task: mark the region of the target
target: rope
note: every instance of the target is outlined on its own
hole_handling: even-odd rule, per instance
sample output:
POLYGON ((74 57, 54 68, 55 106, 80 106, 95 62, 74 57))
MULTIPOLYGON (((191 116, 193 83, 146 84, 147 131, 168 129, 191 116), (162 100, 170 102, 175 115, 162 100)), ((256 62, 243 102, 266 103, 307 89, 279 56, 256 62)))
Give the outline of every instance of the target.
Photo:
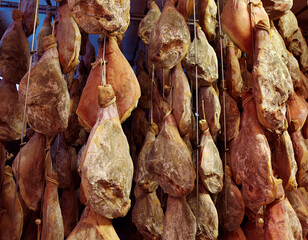
POLYGON ((45 175, 45 180, 56 185, 57 186, 59 186, 59 182, 55 179, 52 178, 47 175, 45 175))
POLYGON ((151 101, 150 116, 150 125, 154 124, 153 123, 153 96, 154 80, 155 68, 153 64, 152 66, 152 73, 151 88, 151 94, 150 92, 151 96, 150 97, 151 101))
POLYGON ((41 224, 41 219, 36 219, 35 222, 37 226, 37 240, 40 240, 41 224))
POLYGON ((251 8, 252 3, 251 0, 249 0, 249 10, 250 16, 251 32, 251 40, 252 44, 253 56, 253 60, 255 57, 255 53, 254 44, 253 29, 253 22, 252 17, 253 19, 252 6, 251 8))
POLYGON ((44 51, 48 51, 46 50, 50 49, 54 47, 57 47, 57 43, 54 43, 50 45, 51 46, 46 47, 44 51))
POLYGON ((108 102, 104 104, 100 104, 101 109, 102 108, 105 108, 109 106, 115 102, 116 102, 116 97, 114 94, 114 97, 108 102))
MULTIPOLYGON (((198 147, 199 144, 199 119, 198 108, 199 110, 198 101, 198 93, 199 95, 198 86, 198 81, 197 54, 197 39, 196 20, 196 0, 193 0, 193 16, 194 36, 194 41, 195 61, 195 76, 196 96, 196 114, 195 112, 196 118, 196 143, 198 147)), ((197 177, 196 185, 196 222, 197 232, 198 232, 199 212, 199 167, 198 160, 199 154, 199 150, 197 147, 196 159, 196 179, 197 177)))
POLYGON ((8 175, 7 176, 13 177, 13 174, 7 171, 4 171, 4 175, 8 175))
POLYGON ((104 35, 103 46, 103 57, 102 64, 103 62, 102 77, 101 84, 102 86, 106 85, 106 63, 105 59, 106 43, 106 35, 104 35))
MULTIPOLYGON (((222 31, 220 15, 220 0, 217 0, 218 17, 218 21, 220 38, 220 49, 221 69, 221 77, 223 92, 223 127, 224 137, 223 135, 224 143, 224 163, 225 171, 226 173, 227 161, 227 150, 228 152, 227 145, 227 136, 226 117, 226 90, 227 90, 226 86, 226 82, 224 78, 224 68, 223 70, 224 63, 223 52, 222 31)), ((227 190, 225 187, 225 193, 226 199, 224 205, 225 203, 225 209, 229 209, 227 207, 228 205, 227 190)))
POLYGON ((163 87, 162 91, 163 99, 164 101, 165 97, 165 82, 164 69, 162 69, 162 75, 163 85, 162 83, 163 87))
POLYGON ((243 108, 252 98, 253 100, 253 95, 251 95, 245 99, 244 100, 242 104, 243 108))
MULTIPOLYGON (((18 186, 20 166, 22 151, 22 147, 24 143, 24 134, 26 122, 26 117, 27 103, 28 98, 29 86, 31 72, 32 64, 33 54, 30 54, 30 58, 28 74, 26 89, 26 93, 24 107, 23 118, 22 122, 21 139, 20 153, 19 156, 17 169, 16 176, 16 180, 14 196, 13 207, 11 222, 11 230, 10 239, 12 240, 13 238, 13 234, 15 209, 17 197, 18 186)), ((39 0, 36 0, 35 12, 34 25, 32 41, 31 48, 31 52, 33 52, 34 48, 34 43, 36 31, 36 25, 38 12, 39 0)))

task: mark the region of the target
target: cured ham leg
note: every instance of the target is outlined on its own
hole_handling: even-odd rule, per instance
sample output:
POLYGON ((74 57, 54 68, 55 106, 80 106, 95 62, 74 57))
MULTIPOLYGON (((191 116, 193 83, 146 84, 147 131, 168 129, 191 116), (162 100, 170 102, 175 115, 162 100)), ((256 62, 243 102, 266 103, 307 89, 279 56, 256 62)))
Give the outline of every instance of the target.
POLYGON ((62 69, 63 74, 69 73, 76 68, 79 62, 79 55, 81 43, 81 35, 77 24, 71 15, 67 1, 61 1, 59 5, 57 19, 58 17, 58 23, 56 29, 56 36, 59 55, 59 59, 62 69))
POLYGON ((164 214, 159 200, 156 194, 156 192, 148 193, 142 190, 140 186, 136 185, 134 192, 136 199, 136 203, 134 206, 132 213, 132 220, 135 225, 144 238, 149 240, 156 239, 161 239, 163 231, 164 221, 164 214))
POLYGON ((193 13, 193 0, 177 0, 177 4, 176 8, 179 13, 181 13, 182 16, 187 20, 193 13))
POLYGON ((44 53, 43 41, 44 37, 48 36, 52 34, 52 28, 50 23, 52 19, 52 12, 48 12, 45 17, 43 24, 43 25, 37 36, 36 43, 37 41, 37 50, 36 55, 38 61, 43 55, 44 53))
POLYGON ((271 20, 275 20, 279 18, 285 14, 285 12, 286 12, 292 8, 293 4, 293 0, 262 0, 262 5, 263 3, 264 8, 268 15, 271 20))
MULTIPOLYGON (((111 36, 106 43, 106 54, 105 58, 108 63, 106 67, 106 80, 114 89, 116 96, 116 104, 121 123, 125 121, 130 115, 133 109, 136 107, 141 94, 139 84, 133 70, 119 48, 115 38, 111 36)), ((99 63, 103 56, 103 44, 101 42, 95 65, 92 69, 88 78, 87 83, 82 93, 80 101, 76 112, 80 119, 80 123, 90 130, 95 124, 99 107, 97 100, 98 92, 97 87, 100 85, 102 77, 102 67, 99 63)))
POLYGON ((19 187, 22 198, 29 209, 36 211, 40 208, 40 202, 42 197, 44 186, 45 160, 45 146, 46 140, 45 136, 41 134, 36 132, 27 143, 21 150, 16 157, 13 164, 13 169, 14 175, 18 180, 19 187))
POLYGON ((98 112, 97 121, 95 125, 92 129, 87 143, 81 165, 79 167, 81 171, 81 185, 90 208, 97 213, 110 219, 125 216, 130 207, 130 201, 129 197, 132 183, 133 173, 133 163, 129 153, 129 146, 125 135, 121 126, 115 100, 115 94, 111 85, 107 85, 103 87, 99 86, 99 100, 100 108, 98 112))
POLYGON ((237 227, 239 228, 234 231, 228 232, 227 232, 223 234, 221 240, 246 240, 245 234, 243 232, 241 228, 242 227, 237 227))
POLYGON ((34 27, 36 28, 39 24, 39 15, 37 14, 36 26, 34 26, 36 2, 38 1, 34 0, 21 0, 20 6, 21 12, 22 10, 23 21, 23 25, 24 31, 27 37, 31 36, 34 30, 34 27))
MULTIPOLYGON (((35 131, 52 136, 66 129, 68 123, 69 113, 69 95, 66 82, 65 81, 62 74, 59 62, 56 41, 54 36, 51 35, 44 38, 44 46, 45 52, 41 59, 34 66, 31 70, 29 85, 26 116, 29 124, 35 131)), ((24 104, 25 100, 28 76, 28 72, 20 82, 19 91, 19 101, 24 104)))
POLYGON ((84 210, 80 220, 78 224, 71 233, 67 239, 68 240, 80 240, 84 239, 91 240, 119 240, 119 237, 118 237, 116 232, 113 227, 112 224, 111 220, 108 219, 102 216, 98 215, 92 210, 91 210, 89 206, 87 206, 84 210))
POLYGON ((216 18, 217 12, 217 8, 216 4, 214 0, 203 0, 199 1, 199 15, 198 13, 199 19, 199 23, 202 28, 209 42, 211 42, 215 40, 216 36, 216 28, 217 22, 216 18))
POLYGON ((14 83, 19 83, 22 78, 27 71, 29 67, 30 53, 30 47, 26 36, 22 26, 22 14, 20 10, 14 9, 12 12, 12 17, 13 21, 3 35, 0 42, 0 73, 3 78, 7 81, 14 83))

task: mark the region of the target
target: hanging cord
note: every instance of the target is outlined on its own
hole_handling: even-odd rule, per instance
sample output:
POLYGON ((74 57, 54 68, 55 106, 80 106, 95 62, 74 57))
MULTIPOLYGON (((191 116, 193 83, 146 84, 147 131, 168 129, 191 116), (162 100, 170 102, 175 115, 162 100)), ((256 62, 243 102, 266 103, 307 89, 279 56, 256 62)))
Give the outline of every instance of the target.
MULTIPOLYGON (((194 35, 194 41, 195 61, 195 74, 196 98, 196 107, 195 111, 196 121, 196 143, 198 147, 199 145, 199 119, 198 108, 199 110, 198 101, 198 93, 199 95, 198 86, 198 75, 197 61, 197 41, 196 22, 196 0, 193 0, 193 15, 194 35)), ((196 177, 197 181, 196 182, 196 223, 197 231, 198 231, 199 211, 199 166, 198 162, 199 153, 199 149, 197 146, 196 161, 196 177)))
POLYGON ((153 64, 152 66, 152 74, 151 89, 151 94, 150 98, 151 97, 150 115, 150 119, 149 121, 151 126, 153 123, 153 96, 154 80, 155 68, 153 64))
POLYGON ((253 22, 252 15, 253 15, 252 10, 252 4, 251 0, 249 0, 249 4, 248 2, 249 6, 250 17, 251 33, 251 40, 252 46, 253 60, 255 57, 255 51, 254 44, 253 29, 253 24, 252 26, 253 22))
POLYGON ((106 35, 104 35, 103 44, 103 59, 102 61, 103 65, 102 72, 102 77, 101 84, 102 86, 106 85, 106 62, 105 58, 106 44, 106 35))
POLYGON ((14 196, 13 208, 11 222, 11 230, 10 239, 12 240, 13 238, 14 217, 15 211, 16 202, 17 198, 17 194, 19 177, 20 166, 22 151, 22 147, 25 145, 24 140, 24 134, 26 122, 26 116, 27 104, 29 88, 30 76, 31 74, 32 62, 34 51, 34 43, 36 31, 36 26, 37 16, 38 12, 39 0, 36 0, 35 15, 34 21, 34 25, 32 41, 30 58, 28 74, 26 89, 26 94, 25 99, 23 116, 22 125, 21 136, 20 151, 16 175, 16 180, 14 196))
MULTIPOLYGON (((228 150, 227 145, 227 136, 226 117, 226 91, 227 91, 225 78, 224 77, 224 72, 223 68, 224 64, 223 53, 223 46, 222 38, 223 38, 221 25, 220 12, 220 0, 217 0, 218 16, 219 31, 220 37, 220 49, 221 69, 221 77, 223 92, 223 127, 224 137, 223 135, 224 141, 224 167, 225 167, 224 171, 226 172, 226 168, 228 164, 227 159, 227 154, 228 150)), ((225 187, 225 197, 226 195, 225 202, 225 209, 227 209, 228 203, 227 193, 227 189, 225 187)), ((225 179, 226 181, 226 176, 225 179)))

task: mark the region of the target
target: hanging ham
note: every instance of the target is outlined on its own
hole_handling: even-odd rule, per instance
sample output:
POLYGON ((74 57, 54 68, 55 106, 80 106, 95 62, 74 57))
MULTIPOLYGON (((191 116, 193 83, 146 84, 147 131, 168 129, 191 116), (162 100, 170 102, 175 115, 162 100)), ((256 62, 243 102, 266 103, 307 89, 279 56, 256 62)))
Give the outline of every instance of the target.
POLYGON ((200 0, 199 3, 199 13, 198 15, 199 19, 199 23, 209 42, 211 42, 215 40, 216 36, 216 30, 217 22, 216 18, 217 12, 217 8, 216 4, 214 0, 200 0))
POLYGON ((52 19, 52 12, 48 12, 45 17, 42 28, 40 30, 38 33, 36 40, 37 48, 36 46, 37 50, 36 55, 38 61, 43 55, 44 53, 43 41, 44 37, 48 36, 52 34, 52 28, 50 23, 52 19))
MULTIPOLYGON (((20 3, 20 8, 22 12, 23 21, 23 25, 24 31, 27 37, 31 36, 34 30, 35 13, 36 5, 37 0, 21 0, 20 3)), ((39 14, 37 14, 37 17, 35 29, 39 24, 39 14)))
POLYGON ((192 82, 193 86, 195 85, 196 71, 196 64, 197 66, 197 77, 201 86, 208 85, 214 83, 218 78, 218 62, 216 54, 213 48, 209 43, 205 35, 200 26, 197 26, 197 32, 196 37, 190 45, 187 53, 183 60, 183 64, 188 76, 192 82), (196 48, 197 52, 197 65, 195 59, 195 41, 197 46, 196 48))
MULTIPOLYGON (((139 84, 133 70, 119 48, 115 38, 111 36, 106 42, 106 61, 108 62, 106 68, 106 79, 107 83, 112 85, 116 95, 116 104, 121 123, 125 121, 130 115, 132 111, 137 105, 141 93, 139 84)), ((97 66, 93 66, 85 87, 83 90, 79 104, 76 112, 79 117, 81 124, 90 130, 95 124, 99 107, 97 100, 98 92, 97 87, 100 85, 102 77, 102 70, 103 66, 99 63, 103 56, 103 44, 101 42, 95 65, 97 66)))
MULTIPOLYGON (((35 131, 48 135, 54 135, 66 129, 68 123, 69 111, 69 95, 66 82, 63 77, 59 62, 56 41, 55 37, 51 35, 44 38, 44 46, 45 52, 43 56, 30 71, 31 71, 28 93, 26 117, 29 124, 35 131)), ((19 101, 24 104, 26 95, 28 72, 21 81, 19 88, 19 101)))
POLYGON ((286 12, 292 8, 293 4, 293 0, 262 0, 262 4, 270 19, 271 20, 275 20, 279 18, 285 14, 285 12, 286 12))
POLYGON ((111 0, 113 1, 105 0, 101 1, 91 0, 86 1, 72 0, 68 0, 69 7, 72 15, 76 21, 79 26, 86 32, 90 34, 116 35, 120 35, 125 32, 129 25, 130 19, 130 0, 117 1, 111 0))
POLYGON ((77 25, 70 12, 69 7, 66 1, 61 1, 59 4, 57 17, 58 23, 56 28, 56 32, 57 46, 59 55, 59 59, 62 69, 63 74, 65 74, 75 70, 79 62, 79 55, 81 43, 81 36, 78 25, 77 25))
POLYGON ((103 87, 99 86, 99 100, 100 108, 98 112, 97 121, 95 125, 92 129, 87 143, 81 165, 79 167, 81 171, 81 184, 89 205, 95 212, 110 219, 125 216, 130 207, 130 201, 129 197, 132 183, 133 173, 133 164, 129 152, 129 146, 121 126, 115 101, 116 97, 111 85, 107 85, 103 87))
POLYGON ((241 228, 242 227, 238 227, 235 231, 227 232, 225 232, 222 236, 221 240, 246 240, 245 234, 244 233, 241 228))
POLYGON ((280 133, 286 129, 286 121, 285 117, 286 109, 286 102, 293 93, 293 84, 287 67, 273 49, 267 27, 264 22, 260 22, 255 25, 256 30, 255 37, 255 51, 253 71, 253 92, 255 99, 258 119, 262 126, 268 130, 273 132, 280 133))
POLYGON ((45 136, 39 133, 35 133, 34 135, 21 150, 15 158, 13 165, 13 170, 15 178, 18 179, 20 193, 25 203, 30 210, 36 211, 39 209, 44 187, 45 159, 45 143, 46 141, 45 136))
POLYGON ((140 186, 136 185, 135 188, 134 193, 136 200, 132 213, 132 221, 136 226, 140 234, 147 240, 157 239, 161 239, 163 231, 164 221, 164 214, 159 200, 155 192, 149 193, 145 192, 140 186))
POLYGON ((30 49, 28 41, 26 36, 22 27, 22 14, 20 10, 14 9, 12 11, 12 17, 13 21, 3 35, 0 42, 0 75, 7 81, 18 84, 21 80, 28 70, 29 66, 30 54, 30 49))
POLYGON ((119 238, 114 228, 113 228, 111 220, 108 219, 102 216, 98 215, 92 210, 91 210, 89 206, 87 206, 84 210, 80 220, 78 224, 71 233, 67 239, 68 240, 78 240, 82 239, 93 240, 105 240, 110 239, 115 240, 119 240, 119 238))
MULTIPOLYGON (((20 139, 22 130, 23 114, 23 104, 19 103, 18 96, 18 92, 14 83, 9 82, 4 79, 0 79, 0 141, 11 141, 20 139)), ((26 132, 24 129, 24 136, 26 132)))
POLYGON ((149 37, 149 44, 148 48, 149 54, 150 59, 156 68, 169 69, 173 67, 181 61, 185 55, 188 49, 190 42, 190 35, 188 27, 184 18, 179 12, 175 9, 174 4, 171 0, 168 0, 165 4, 162 12, 158 20, 154 26, 149 37))
POLYGON ((185 19, 186 21, 193 13, 193 0, 177 0, 176 10, 177 8, 177 10, 185 19))

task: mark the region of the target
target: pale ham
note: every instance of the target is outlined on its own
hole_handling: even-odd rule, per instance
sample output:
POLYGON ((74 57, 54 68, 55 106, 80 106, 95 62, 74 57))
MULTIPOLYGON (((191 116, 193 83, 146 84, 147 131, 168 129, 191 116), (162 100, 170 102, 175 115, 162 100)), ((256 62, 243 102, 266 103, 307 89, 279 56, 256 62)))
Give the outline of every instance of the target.
POLYGON ((67 240, 81 240, 85 239, 90 240, 120 240, 114 228, 113 228, 111 220, 97 214, 87 206, 84 210, 80 220, 78 224, 71 233, 68 237, 67 240))
POLYGON ((45 144, 46 140, 44 135, 36 132, 34 135, 21 150, 16 157, 13 164, 13 170, 15 178, 18 179, 19 189, 23 200, 29 209, 36 211, 40 208, 40 202, 43 194, 44 184, 45 162, 45 144))
POLYGON ((209 42, 211 42, 215 40, 216 36, 216 28, 217 22, 216 18, 217 12, 217 8, 216 4, 214 0, 200 0, 199 3, 199 13, 198 15, 199 19, 199 23, 207 38, 209 42))
POLYGON ((221 20, 223 31, 227 33, 231 40, 244 52, 248 53, 252 53, 253 49, 252 42, 252 33, 251 28, 255 28, 255 24, 257 24, 262 19, 268 28, 270 25, 268 16, 263 7, 261 0, 251 0, 253 1, 245 0, 238 0, 236 1, 232 0, 228 0, 226 4, 223 9, 221 16, 221 20), (249 2, 251 2, 252 16, 252 26, 251 24, 250 15, 250 11, 249 2))
MULTIPOLYGON (((141 94, 140 87, 133 70, 119 48, 115 38, 111 36, 106 42, 106 53, 105 57, 107 62, 106 71, 106 82, 112 86, 116 95, 116 104, 121 123, 125 121, 130 115, 133 109, 136 107, 141 94)), ((103 67, 100 63, 103 56, 103 43, 101 43, 95 64, 92 68, 85 87, 82 93, 80 101, 76 112, 79 117, 80 123, 89 130, 93 127, 96 121, 99 108, 98 99, 97 101, 98 92, 97 87, 101 84, 103 67)))
MULTIPOLYGON (((26 115, 28 123, 35 131, 52 136, 60 132, 65 130, 68 124, 69 112, 69 95, 67 85, 62 74, 59 62, 56 40, 54 36, 51 35, 44 38, 44 46, 45 52, 41 59, 32 68, 29 83, 26 115)), ((24 104, 26 95, 27 88, 28 72, 21 81, 19 87, 19 101, 24 104)))
POLYGON ((79 167, 81 172, 81 184, 84 194, 89 205, 96 213, 111 219, 125 216, 130 207, 130 201, 129 197, 133 178, 133 163, 129 151, 129 146, 121 125, 115 101, 116 97, 111 85, 99 86, 99 100, 100 108, 97 117, 97 121, 91 131, 85 150, 82 161, 79 167))

